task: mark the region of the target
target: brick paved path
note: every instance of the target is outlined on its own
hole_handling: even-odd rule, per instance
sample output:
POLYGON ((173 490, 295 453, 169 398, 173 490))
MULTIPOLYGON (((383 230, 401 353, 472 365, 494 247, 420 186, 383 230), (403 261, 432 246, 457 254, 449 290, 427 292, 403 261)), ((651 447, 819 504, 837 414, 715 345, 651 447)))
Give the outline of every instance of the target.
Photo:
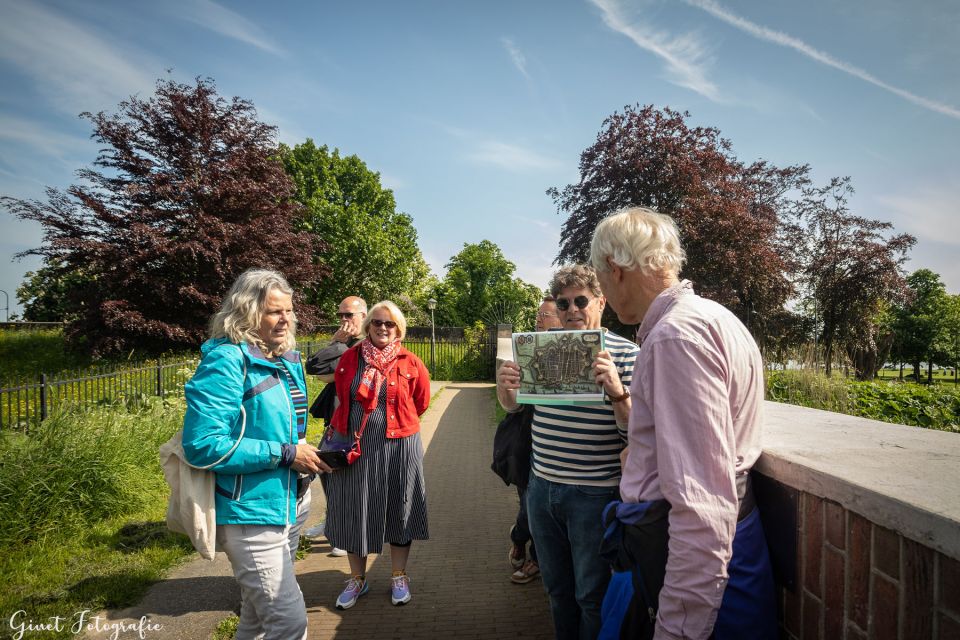
MULTIPOLYGON (((516 514, 517 502, 515 488, 506 486, 489 470, 493 433, 493 385, 456 383, 448 385, 422 420, 431 540, 413 543, 408 569, 411 580, 412 602, 399 608, 391 605, 389 595, 390 559, 386 546, 382 556, 370 556, 368 570, 370 592, 348 611, 337 611, 333 605, 349 573, 347 559, 328 556, 329 546, 324 539, 314 543, 312 553, 296 567, 306 601, 311 639, 391 638, 444 640, 448 638, 553 638, 546 595, 539 579, 524 586, 509 582, 510 568, 506 558, 509 545, 507 531, 516 514)), ((321 514, 322 496, 314 503, 321 514)))
MULTIPOLYGON (((408 566, 413 600, 400 608, 391 605, 389 596, 390 554, 369 557, 368 572, 371 590, 349 611, 335 610, 334 603, 349 573, 347 559, 329 556, 329 545, 322 539, 314 542, 308 556, 295 564, 307 607, 310 639, 446 639, 553 638, 546 595, 539 579, 524 586, 509 582, 511 569, 507 561, 508 529, 516 516, 517 503, 515 488, 506 486, 489 470, 493 435, 493 384, 448 383, 422 420, 431 540, 413 544, 408 566)), ((239 602, 239 591, 223 553, 213 563, 198 559, 184 564, 151 589, 137 606, 104 614, 111 621, 134 622, 144 615, 163 629, 145 633, 146 640, 207 640, 220 621, 229 615, 239 602)), ((325 508, 322 490, 316 482, 310 524, 321 521, 325 508)), ((87 634, 88 638, 109 638, 110 632, 87 634)), ((119 634, 121 639, 138 637, 134 631, 119 634)))

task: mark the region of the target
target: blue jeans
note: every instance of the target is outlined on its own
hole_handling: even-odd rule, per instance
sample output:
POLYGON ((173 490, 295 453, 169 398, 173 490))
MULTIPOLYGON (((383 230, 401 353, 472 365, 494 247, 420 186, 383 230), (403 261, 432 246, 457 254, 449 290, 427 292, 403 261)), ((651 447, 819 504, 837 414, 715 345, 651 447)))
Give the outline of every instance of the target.
POLYGON ((542 479, 531 471, 526 497, 528 517, 533 540, 536 545, 543 582, 549 597, 556 638, 575 640, 595 640, 601 627, 601 607, 612 569, 598 554, 603 532, 601 517, 604 507, 619 495, 617 487, 601 487, 561 484, 542 479))
POLYGON ((511 542, 518 547, 524 548, 529 541, 529 559, 538 564, 538 557, 536 551, 536 545, 532 541, 529 524, 526 505, 526 489, 521 490, 518 486, 519 508, 514 527, 510 531, 511 542))

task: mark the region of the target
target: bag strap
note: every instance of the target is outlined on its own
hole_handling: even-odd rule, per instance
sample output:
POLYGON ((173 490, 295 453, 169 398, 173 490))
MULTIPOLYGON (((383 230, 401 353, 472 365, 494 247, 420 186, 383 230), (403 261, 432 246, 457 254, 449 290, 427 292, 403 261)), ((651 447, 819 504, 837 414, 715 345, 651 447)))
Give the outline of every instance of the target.
MULTIPOLYGON (((239 437, 229 451, 216 461, 208 465, 193 467, 202 470, 207 470, 219 464, 224 461, 232 455, 239 445, 245 433, 246 417, 246 413, 241 400, 240 411, 242 419, 241 430, 239 437)), ((241 388, 242 389, 245 383, 247 374, 246 361, 242 351, 238 344, 238 349, 240 349, 243 363, 243 378, 241 388)))

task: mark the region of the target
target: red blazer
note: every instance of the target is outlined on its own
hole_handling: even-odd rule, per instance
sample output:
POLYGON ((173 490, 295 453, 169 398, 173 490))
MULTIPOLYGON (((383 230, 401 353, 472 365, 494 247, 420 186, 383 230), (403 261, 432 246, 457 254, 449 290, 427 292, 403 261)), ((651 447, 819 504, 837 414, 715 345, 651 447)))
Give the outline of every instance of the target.
MULTIPOLYGON (((430 384, 429 373, 420 359, 413 353, 401 347, 394 366, 387 375, 386 417, 387 423, 386 432, 387 438, 400 438, 409 436, 420 431, 419 416, 428 408, 430 396, 430 384)), ((330 425, 340 433, 347 434, 350 406, 353 400, 350 396, 350 389, 357 370, 360 351, 360 343, 343 353, 338 363, 334 375, 334 382, 339 403, 334 412, 330 425)))

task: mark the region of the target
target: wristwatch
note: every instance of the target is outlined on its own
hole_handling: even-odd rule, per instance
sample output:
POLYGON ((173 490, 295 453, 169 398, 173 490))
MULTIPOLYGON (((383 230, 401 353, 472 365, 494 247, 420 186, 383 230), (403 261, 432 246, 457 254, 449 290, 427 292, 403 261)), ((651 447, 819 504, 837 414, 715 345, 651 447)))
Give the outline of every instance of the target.
POLYGON ((631 396, 628 388, 624 388, 623 394, 618 396, 607 396, 611 403, 616 403, 625 400, 631 396))

